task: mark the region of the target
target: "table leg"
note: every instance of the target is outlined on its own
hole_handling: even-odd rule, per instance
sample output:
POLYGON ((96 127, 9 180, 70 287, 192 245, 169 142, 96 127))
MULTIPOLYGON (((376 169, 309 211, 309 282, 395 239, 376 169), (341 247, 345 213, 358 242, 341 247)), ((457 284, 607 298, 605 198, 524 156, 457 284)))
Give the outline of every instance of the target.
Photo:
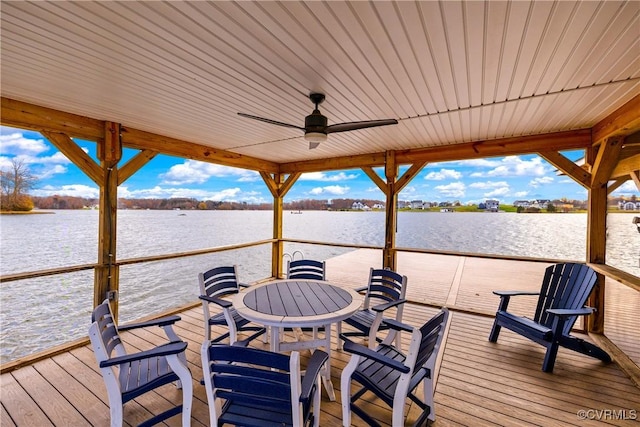
POLYGON ((273 352, 279 352, 279 344, 280 340, 279 336, 280 328, 276 326, 271 326, 271 330, 270 351, 273 352))
POLYGON ((334 388, 331 379, 331 346, 332 324, 327 324, 329 325, 324 325, 325 331, 325 340, 324 344, 325 350, 328 355, 328 358, 324 368, 321 372, 321 378, 330 401, 336 401, 334 388))

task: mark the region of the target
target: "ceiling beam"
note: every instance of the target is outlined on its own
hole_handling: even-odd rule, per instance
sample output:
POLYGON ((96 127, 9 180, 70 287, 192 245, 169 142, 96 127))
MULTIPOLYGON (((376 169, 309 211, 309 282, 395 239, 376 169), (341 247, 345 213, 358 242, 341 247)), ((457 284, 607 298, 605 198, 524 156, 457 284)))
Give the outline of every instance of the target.
POLYGON ((274 173, 278 172, 278 164, 273 162, 214 148, 177 139, 122 126, 121 128, 123 145, 129 148, 144 150, 150 150, 169 155, 228 166, 252 170, 274 173))
POLYGON ((610 179, 616 179, 634 172, 640 171, 640 154, 636 154, 635 156, 630 157, 620 160, 616 166, 612 171, 610 179))
MULTIPOLYGON (((540 152, 582 149, 591 146, 591 130, 587 129, 577 130, 538 135, 525 136, 447 145, 422 149, 400 150, 395 151, 395 159, 398 164, 409 164, 425 162, 439 162, 535 153, 540 152)), ((310 172, 384 166, 385 158, 385 152, 364 155, 286 163, 280 164, 280 171, 286 173, 295 171, 310 172)))
MULTIPOLYGON (((105 121, 90 118, 3 97, 1 99, 0 123, 6 126, 37 131, 43 133, 61 133, 73 138, 96 142, 101 145, 104 141, 105 121)), ((210 147, 139 130, 121 125, 122 145, 128 148, 154 151, 159 153, 240 168, 274 173, 278 171, 278 164, 268 161, 227 151, 215 149, 210 147)))
POLYGON ((64 112, 19 101, 8 98, 1 97, 0 123, 6 126, 42 132, 62 133, 68 135, 73 138, 77 138, 90 141, 101 141, 104 137, 104 121, 97 120, 82 116, 64 112))
POLYGON ((577 149, 583 149, 591 145, 591 133, 590 129, 577 130, 527 136, 505 138, 493 140, 487 140, 429 148, 400 151, 396 151, 397 162, 404 164, 420 161, 437 162, 461 160, 512 155, 518 155, 545 152, 552 150, 559 151, 577 149))
POLYGON ((592 127, 593 140, 594 144, 600 143, 606 138, 617 136, 625 136, 640 131, 640 94, 639 94, 595 125, 592 127))

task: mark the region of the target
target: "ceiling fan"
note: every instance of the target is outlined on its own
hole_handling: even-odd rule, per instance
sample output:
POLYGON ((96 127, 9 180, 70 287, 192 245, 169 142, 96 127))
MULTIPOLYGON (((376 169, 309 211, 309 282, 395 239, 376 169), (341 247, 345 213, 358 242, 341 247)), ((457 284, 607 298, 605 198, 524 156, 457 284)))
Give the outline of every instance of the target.
POLYGON ((320 93, 312 93, 308 96, 315 105, 315 109, 311 114, 305 117, 305 126, 303 127, 243 113, 238 113, 240 116, 276 125, 281 126, 299 129, 305 132, 304 137, 309 143, 309 148, 313 149, 326 140, 329 133, 342 132, 374 127, 396 124, 399 122, 395 119, 387 119, 351 122, 328 125, 327 117, 321 114, 318 107, 325 99, 325 95, 320 93))

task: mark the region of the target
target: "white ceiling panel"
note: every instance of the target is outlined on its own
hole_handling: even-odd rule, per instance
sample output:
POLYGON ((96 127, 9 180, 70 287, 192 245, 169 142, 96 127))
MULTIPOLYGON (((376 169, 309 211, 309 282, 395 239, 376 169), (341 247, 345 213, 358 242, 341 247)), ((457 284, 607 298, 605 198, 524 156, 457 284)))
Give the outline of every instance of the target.
POLYGON ((103 120, 115 121, 130 127, 277 162, 285 162, 434 146, 591 127, 640 92, 640 1, 485 1, 372 1, 332 1, 96 2, 49 2, 3 1, 1 19, 1 96, 103 120), (313 106, 307 95, 313 91, 327 94, 320 108, 330 124, 386 118, 399 119, 399 125, 332 134, 318 149, 309 150, 302 131, 237 116, 241 112, 301 127, 313 106))

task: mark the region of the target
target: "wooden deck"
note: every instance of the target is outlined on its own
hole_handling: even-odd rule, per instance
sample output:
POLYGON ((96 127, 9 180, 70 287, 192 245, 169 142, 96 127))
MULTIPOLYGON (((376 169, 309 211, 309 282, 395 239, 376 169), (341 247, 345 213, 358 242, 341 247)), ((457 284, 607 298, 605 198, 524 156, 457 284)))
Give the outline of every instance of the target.
MULTIPOLYGON (((421 324, 438 310, 423 303, 454 306, 438 375, 435 397, 437 419, 433 426, 580 426, 603 425, 636 426, 640 424, 640 392, 615 363, 606 365, 597 360, 560 348, 553 375, 541 372, 544 348, 504 329, 497 344, 489 343, 487 339, 493 320, 490 316, 465 312, 468 308, 487 313, 495 311, 498 301, 489 289, 525 289, 539 286, 543 263, 518 263, 517 268, 504 261, 495 263, 469 258, 404 254, 399 260, 399 269, 409 276, 409 298, 417 303, 408 304, 403 320, 412 325, 421 324), (587 411, 588 419, 580 418, 580 411, 587 411)), ((90 346, 83 346, 2 375, 0 379, 1 426, 109 426, 109 413, 106 391, 90 346)), ((204 388, 199 383, 202 374, 199 350, 203 338, 202 311, 199 306, 180 313, 182 318, 175 330, 188 343, 187 356, 194 380, 193 426, 208 425, 208 410, 204 388)), ((329 279, 351 287, 366 282, 369 266, 379 264, 378 254, 359 251, 358 258, 348 254, 328 261, 329 279)), ((180 399, 181 393, 171 385, 125 405, 125 419, 132 424, 159 412, 180 399)), ((333 350, 332 375, 338 401, 330 402, 323 390, 321 426, 341 426, 340 372, 349 359, 348 354, 333 350)), ((125 344, 132 350, 142 350, 166 341, 160 328, 122 333, 125 344)), ((372 398, 368 410, 382 421, 388 420, 391 412, 372 398)), ((409 420, 415 419, 417 409, 408 406, 409 420)), ((180 425, 179 417, 173 417, 167 425, 180 425)), ((365 425, 359 418, 354 417, 353 426, 365 425)), ((528 311, 527 303, 523 303, 517 310, 528 311)), ((406 350, 408 334, 403 336, 406 350)), ((267 347, 258 340, 254 345, 267 347)), ((333 336, 333 349, 338 344, 333 336)), ((638 347, 632 338, 631 347, 638 347)))

